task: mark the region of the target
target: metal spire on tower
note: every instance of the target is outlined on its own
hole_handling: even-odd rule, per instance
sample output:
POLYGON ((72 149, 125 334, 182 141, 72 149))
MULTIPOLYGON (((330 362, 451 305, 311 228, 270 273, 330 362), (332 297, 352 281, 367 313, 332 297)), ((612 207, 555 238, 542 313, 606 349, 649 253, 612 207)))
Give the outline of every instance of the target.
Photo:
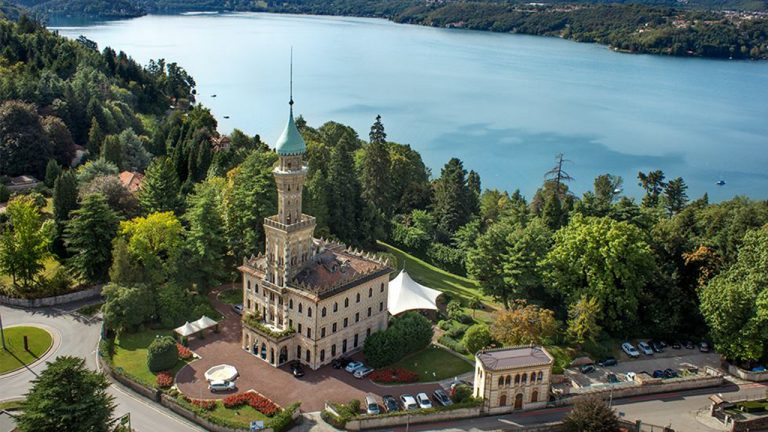
POLYGON ((293 49, 291 45, 290 54, 290 97, 289 104, 292 115, 292 108, 294 103, 292 95, 292 68, 293 64, 292 59, 292 55, 293 49))

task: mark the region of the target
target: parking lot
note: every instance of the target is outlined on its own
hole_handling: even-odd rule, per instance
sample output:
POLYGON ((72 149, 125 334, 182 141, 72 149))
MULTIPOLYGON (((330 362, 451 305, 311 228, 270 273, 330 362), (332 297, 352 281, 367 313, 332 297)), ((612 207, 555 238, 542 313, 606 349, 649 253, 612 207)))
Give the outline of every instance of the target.
POLYGON ((655 370, 661 370, 672 369, 678 372, 683 369, 695 368, 702 372, 707 365, 716 369, 720 368, 720 355, 714 352, 702 353, 695 349, 673 349, 669 347, 661 353, 650 355, 641 354, 639 358, 632 359, 622 352, 617 358, 619 363, 615 366, 601 367, 595 365, 595 371, 585 374, 580 371, 578 367, 569 368, 565 373, 577 386, 582 387, 604 385, 609 382, 608 375, 612 372, 620 382, 628 381, 626 374, 630 372, 638 373, 645 372, 652 375, 655 370))

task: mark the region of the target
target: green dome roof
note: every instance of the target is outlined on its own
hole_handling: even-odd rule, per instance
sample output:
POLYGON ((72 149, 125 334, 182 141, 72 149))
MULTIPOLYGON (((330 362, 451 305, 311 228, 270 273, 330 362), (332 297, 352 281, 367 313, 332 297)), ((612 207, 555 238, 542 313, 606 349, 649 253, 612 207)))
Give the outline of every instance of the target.
POLYGON ((288 122, 285 127, 281 135, 278 139, 276 145, 276 150, 279 155, 284 156, 302 154, 306 152, 306 145, 294 122, 292 111, 291 111, 288 122))

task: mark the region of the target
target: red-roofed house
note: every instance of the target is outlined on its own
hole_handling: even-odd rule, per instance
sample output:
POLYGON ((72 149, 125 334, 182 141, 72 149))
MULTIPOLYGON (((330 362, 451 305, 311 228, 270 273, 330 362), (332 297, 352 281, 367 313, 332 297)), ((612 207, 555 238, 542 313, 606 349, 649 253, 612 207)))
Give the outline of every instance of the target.
POLYGON ((122 184, 132 193, 137 192, 141 187, 141 183, 143 179, 144 175, 140 173, 128 171, 124 171, 119 174, 119 178, 122 184))
POLYGON ((486 350, 478 352, 475 357, 476 361, 473 396, 483 399, 483 412, 494 414, 516 410, 542 408, 546 405, 549 395, 551 374, 554 358, 541 346, 520 346, 514 347, 486 350))

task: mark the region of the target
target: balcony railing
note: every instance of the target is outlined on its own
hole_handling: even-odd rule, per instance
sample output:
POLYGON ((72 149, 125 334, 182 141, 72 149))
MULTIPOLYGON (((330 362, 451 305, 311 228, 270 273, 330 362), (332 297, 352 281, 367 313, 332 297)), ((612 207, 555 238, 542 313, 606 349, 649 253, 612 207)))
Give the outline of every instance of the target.
POLYGON ((295 231, 315 224, 315 217, 306 214, 302 214, 301 221, 290 224, 284 224, 278 221, 276 215, 274 216, 266 217, 264 220, 264 224, 278 229, 291 232, 291 231, 295 231))
POLYGON ((279 340, 287 338, 295 334, 295 330, 293 328, 289 327, 285 329, 279 329, 269 323, 262 320, 258 317, 252 314, 244 314, 242 320, 244 325, 262 335, 270 338, 274 340, 279 340))

